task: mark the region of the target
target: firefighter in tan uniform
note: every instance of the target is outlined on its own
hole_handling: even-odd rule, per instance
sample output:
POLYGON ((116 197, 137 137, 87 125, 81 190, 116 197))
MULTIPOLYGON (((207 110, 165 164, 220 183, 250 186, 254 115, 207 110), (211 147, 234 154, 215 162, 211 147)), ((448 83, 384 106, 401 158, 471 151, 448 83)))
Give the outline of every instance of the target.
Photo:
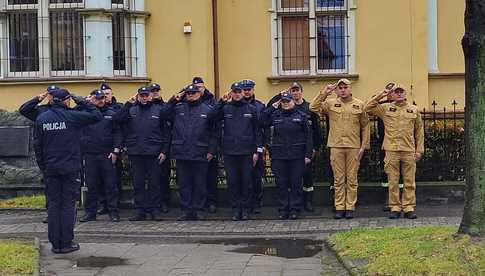
POLYGON ((416 200, 415 191, 416 187, 415 183, 416 161, 419 161, 424 151, 424 130, 422 118, 416 106, 409 104, 406 100, 406 90, 404 86, 398 84, 392 87, 371 98, 365 107, 365 112, 371 112, 383 120, 385 127, 385 134, 382 148, 385 150, 384 168, 388 176, 389 186, 389 206, 391 209, 390 218, 395 219, 399 218, 403 210, 405 218, 412 219, 418 218, 415 213, 416 200), (404 188, 401 202, 399 185, 400 171, 402 172, 404 184, 404 188), (391 94, 393 102, 389 103, 379 104, 379 101, 388 96, 386 95, 391 94))
POLYGON ((344 217, 349 219, 353 218, 357 196, 358 179, 357 178, 360 162, 365 150, 370 148, 370 135, 369 122, 367 114, 364 110, 364 103, 360 100, 352 97, 351 88, 351 82, 346 79, 342 79, 333 85, 329 85, 317 95, 310 106, 310 110, 320 115, 321 119, 325 114, 329 116, 330 128, 327 146, 330 148, 330 159, 334 175, 335 205, 336 212, 334 218, 339 219, 344 217), (327 98, 336 89, 337 98, 327 98))

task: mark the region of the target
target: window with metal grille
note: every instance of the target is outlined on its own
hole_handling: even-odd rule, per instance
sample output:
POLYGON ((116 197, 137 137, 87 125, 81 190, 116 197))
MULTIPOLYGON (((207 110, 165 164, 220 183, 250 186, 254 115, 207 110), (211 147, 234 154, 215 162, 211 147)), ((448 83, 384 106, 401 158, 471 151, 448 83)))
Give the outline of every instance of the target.
MULTIPOLYGON (((81 16, 77 11, 70 10, 50 11, 49 17, 50 27, 50 45, 52 61, 51 67, 53 71, 78 71, 84 69, 84 51, 83 28, 83 21, 81 16)), ((66 72, 55 72, 54 75, 61 75, 66 74, 66 72)))
POLYGON ((276 10, 275 23, 273 29, 276 49, 274 58, 276 74, 281 75, 320 74, 347 73, 349 69, 349 60, 350 54, 349 50, 348 5, 348 0, 273 0, 276 10))
POLYGON ((99 19, 100 13, 85 5, 85 0, 0 0, 0 78, 10 77, 17 78, 52 77, 70 77, 94 75, 90 72, 96 72, 103 76, 110 75, 110 68, 103 67, 95 68, 99 64, 105 64, 108 59, 112 61, 112 76, 133 76, 141 72, 144 65, 144 58, 139 58, 141 48, 134 45, 143 42, 144 33, 138 34, 136 24, 144 24, 142 15, 133 15, 132 10, 137 4, 136 0, 111 0, 111 8, 101 15, 111 19, 111 30, 107 29, 106 21, 99 19), (100 53, 96 51, 98 42, 103 49, 112 48, 112 54, 105 51, 100 53), (100 32, 95 28, 98 21, 100 25, 100 32))

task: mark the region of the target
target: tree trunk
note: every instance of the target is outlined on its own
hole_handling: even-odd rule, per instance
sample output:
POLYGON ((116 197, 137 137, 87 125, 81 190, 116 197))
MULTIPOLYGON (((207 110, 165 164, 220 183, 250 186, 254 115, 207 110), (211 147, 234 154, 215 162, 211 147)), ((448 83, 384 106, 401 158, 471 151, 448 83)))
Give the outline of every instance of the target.
POLYGON ((466 0, 465 23, 465 34, 462 40, 462 45, 465 58, 465 91, 466 105, 465 122, 466 162, 466 198, 464 212, 458 233, 480 236, 485 236, 485 0, 466 0))

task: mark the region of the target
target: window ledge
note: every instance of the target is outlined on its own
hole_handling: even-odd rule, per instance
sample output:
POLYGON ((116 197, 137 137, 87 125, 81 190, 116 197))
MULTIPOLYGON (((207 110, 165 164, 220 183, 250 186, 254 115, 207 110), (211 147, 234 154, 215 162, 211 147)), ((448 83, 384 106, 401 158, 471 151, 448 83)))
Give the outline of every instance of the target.
POLYGON ((312 82, 328 80, 337 80, 343 78, 351 79, 355 80, 359 78, 359 74, 348 74, 342 73, 344 74, 332 74, 310 75, 289 75, 275 76, 271 76, 267 77, 268 81, 272 82, 273 84, 277 84, 281 82, 305 81, 310 81, 312 82))
POLYGON ((12 77, 8 78, 0 79, 0 85, 13 85, 11 84, 20 85, 41 84, 64 83, 97 83, 101 82, 120 83, 148 83, 152 80, 150 78, 140 77, 59 77, 37 78, 13 78, 12 77))
POLYGON ((436 79, 453 78, 463 78, 465 75, 465 73, 459 73, 453 72, 455 73, 429 73, 428 75, 429 79, 436 79))

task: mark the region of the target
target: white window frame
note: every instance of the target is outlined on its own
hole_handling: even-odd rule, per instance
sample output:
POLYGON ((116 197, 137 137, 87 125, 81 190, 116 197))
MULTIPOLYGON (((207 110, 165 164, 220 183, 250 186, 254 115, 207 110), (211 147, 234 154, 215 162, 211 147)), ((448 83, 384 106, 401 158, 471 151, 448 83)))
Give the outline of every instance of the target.
POLYGON ((272 50, 273 56, 272 60, 273 76, 309 75, 351 74, 355 72, 355 15, 356 5, 354 0, 345 0, 343 7, 317 7, 316 0, 308 0, 308 7, 298 8, 279 8, 282 0, 272 0, 271 30, 272 34, 272 50), (327 13, 342 12, 346 11, 345 27, 344 30, 348 36, 345 42, 346 46, 345 53, 345 69, 318 69, 318 42, 316 26, 317 17, 327 13), (285 16, 285 14, 297 16, 303 13, 309 20, 309 31, 310 47, 309 51, 310 59, 310 70, 283 70, 282 35, 282 22, 281 18, 285 16))

